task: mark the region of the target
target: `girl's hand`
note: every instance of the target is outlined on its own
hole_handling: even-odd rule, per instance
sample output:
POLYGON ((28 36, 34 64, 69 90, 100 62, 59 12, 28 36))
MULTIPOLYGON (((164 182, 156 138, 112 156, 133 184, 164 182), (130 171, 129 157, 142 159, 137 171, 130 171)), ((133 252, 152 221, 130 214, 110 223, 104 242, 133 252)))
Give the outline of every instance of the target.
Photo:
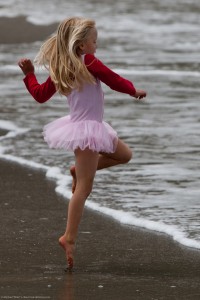
POLYGON ((146 98, 146 92, 143 90, 136 90, 136 93, 132 96, 136 98, 136 99, 140 99, 139 100, 144 98, 145 96, 146 98))
POLYGON ((34 67, 30 59, 22 58, 24 59, 21 59, 18 63, 19 67, 20 67, 24 74, 25 75, 27 75, 29 73, 34 73, 34 67))

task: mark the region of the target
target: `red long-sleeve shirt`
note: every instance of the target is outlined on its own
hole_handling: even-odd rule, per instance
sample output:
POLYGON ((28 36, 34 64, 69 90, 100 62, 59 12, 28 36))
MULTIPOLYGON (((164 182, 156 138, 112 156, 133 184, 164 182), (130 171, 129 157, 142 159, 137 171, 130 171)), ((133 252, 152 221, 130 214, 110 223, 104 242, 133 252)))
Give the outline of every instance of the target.
MULTIPOLYGON (((87 68, 92 75, 107 85, 112 89, 119 92, 129 94, 132 96, 137 92, 132 82, 120 76, 116 73, 111 70, 107 67, 98 59, 93 55, 87 53, 84 57, 84 61, 87 68)), ((37 102, 43 103, 49 100, 56 92, 55 86, 50 77, 43 83, 39 84, 34 73, 28 73, 24 79, 24 82, 28 91, 37 102)))

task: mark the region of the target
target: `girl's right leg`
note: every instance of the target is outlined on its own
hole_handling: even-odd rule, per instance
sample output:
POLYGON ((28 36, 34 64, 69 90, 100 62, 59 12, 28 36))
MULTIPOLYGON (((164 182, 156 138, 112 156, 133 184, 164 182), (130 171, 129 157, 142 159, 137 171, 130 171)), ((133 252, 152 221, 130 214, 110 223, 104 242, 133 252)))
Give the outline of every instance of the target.
POLYGON ((84 207, 85 202, 87 198, 92 190, 93 182, 95 174, 97 169, 99 154, 88 149, 83 151, 79 149, 75 151, 75 157, 76 161, 75 165, 76 171, 76 188, 74 193, 69 203, 68 210, 68 214, 66 230, 65 234, 59 239, 59 243, 65 250, 69 268, 71 269, 73 266, 73 255, 74 247, 78 231, 78 227, 80 222, 84 207))
MULTIPOLYGON (((99 156, 97 168, 97 170, 101 170, 102 169, 107 168, 121 164, 124 164, 129 162, 132 157, 132 152, 130 148, 121 140, 119 138, 118 143, 116 149, 114 153, 100 153, 99 156)), ((71 166, 70 170, 72 177, 73 181, 72 182, 72 192, 73 194, 76 188, 76 168, 75 166, 71 166)))

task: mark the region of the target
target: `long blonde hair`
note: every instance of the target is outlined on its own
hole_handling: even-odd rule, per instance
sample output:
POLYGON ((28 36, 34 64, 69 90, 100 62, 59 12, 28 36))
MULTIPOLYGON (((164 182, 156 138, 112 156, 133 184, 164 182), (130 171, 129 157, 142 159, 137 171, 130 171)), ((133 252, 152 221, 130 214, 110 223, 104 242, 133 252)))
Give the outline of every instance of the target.
POLYGON ((40 65, 44 65, 49 71, 50 76, 55 85, 57 90, 60 94, 67 95, 75 88, 80 90, 84 82, 95 83, 94 77, 90 74, 82 60, 79 47, 81 43, 86 41, 91 30, 91 29, 95 28, 95 23, 93 20, 82 18, 76 17, 72 17, 61 22, 57 30, 56 34, 49 38, 41 47, 39 52, 36 57, 34 61, 40 65))

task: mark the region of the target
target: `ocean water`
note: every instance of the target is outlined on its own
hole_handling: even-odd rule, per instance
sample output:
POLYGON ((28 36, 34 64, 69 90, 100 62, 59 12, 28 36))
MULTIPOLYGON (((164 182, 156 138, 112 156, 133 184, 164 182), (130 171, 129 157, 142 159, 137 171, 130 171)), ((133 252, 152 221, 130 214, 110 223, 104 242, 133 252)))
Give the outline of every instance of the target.
MULTIPOLYGON (((121 75, 134 82, 136 87, 147 90, 148 94, 146 101, 138 102, 126 95, 114 92, 104 85, 105 97, 105 118, 115 129, 123 140, 133 149, 133 160, 128 164, 98 172, 95 181, 94 190, 87 202, 87 206, 111 217, 122 223, 162 232, 169 235, 178 242, 186 246, 200 249, 200 171, 200 143, 199 139, 200 125, 199 83, 200 77, 200 43, 198 38, 200 23, 199 14, 200 4, 198 0, 159 0, 140 1, 132 0, 116 1, 112 0, 102 1, 76 0, 72 2, 64 0, 49 0, 47 5, 45 0, 37 0, 37 8, 33 0, 0 0, 0 16, 14 17, 21 15, 26 16, 28 21, 37 24, 51 24, 71 15, 87 16, 96 20, 99 36, 97 56, 106 64, 121 75)), ((0 44, 0 129, 2 133, 0 137, 0 157, 12 161, 35 168, 43 170, 49 178, 56 180, 57 184, 56 191, 69 200, 71 194, 70 190, 71 180, 68 169, 74 161, 73 154, 49 149, 43 140, 41 132, 45 124, 68 113, 66 98, 55 95, 50 102, 41 105, 33 101, 25 89, 22 79, 23 77, 17 65, 18 59, 22 57, 34 58, 42 42, 18 44, 0 44)), ((36 70, 40 82, 49 75, 41 70, 36 70)))

